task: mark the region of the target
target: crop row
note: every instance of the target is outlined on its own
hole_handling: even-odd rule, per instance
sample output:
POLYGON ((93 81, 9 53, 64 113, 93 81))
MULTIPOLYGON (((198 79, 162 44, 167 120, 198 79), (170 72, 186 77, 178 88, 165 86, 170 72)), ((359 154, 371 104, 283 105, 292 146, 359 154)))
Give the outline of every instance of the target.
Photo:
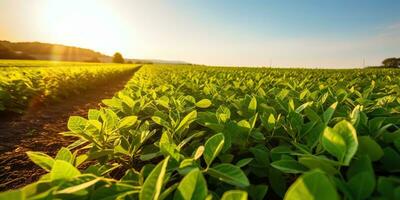
POLYGON ((366 199, 372 197, 379 199, 400 199, 400 180, 397 176, 400 170, 400 70, 327 70, 231 68, 180 66, 149 66, 143 67, 134 75, 125 88, 110 99, 102 100, 106 107, 88 112, 87 118, 72 116, 67 123, 70 131, 62 134, 77 137, 76 142, 60 150, 55 158, 39 152, 28 152, 30 159, 48 172, 37 182, 20 189, 1 194, 3 198, 16 197, 30 199, 58 198, 71 199, 220 199, 228 200, 235 199, 366 199), (85 169, 79 170, 84 162, 97 161, 85 169))
POLYGON ((72 94, 76 94, 102 83, 119 77, 134 69, 136 67, 131 65, 101 64, 72 63, 64 62, 36 61, 22 61, 4 60, 0 62, 0 111, 24 112, 28 106, 45 101, 52 101, 62 99, 72 94))

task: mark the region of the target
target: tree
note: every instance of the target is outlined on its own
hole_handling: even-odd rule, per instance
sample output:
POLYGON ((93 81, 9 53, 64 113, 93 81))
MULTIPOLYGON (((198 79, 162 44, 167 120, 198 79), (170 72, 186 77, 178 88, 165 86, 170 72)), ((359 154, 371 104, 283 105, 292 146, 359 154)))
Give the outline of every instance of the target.
POLYGON ((382 63, 384 67, 391 68, 399 68, 400 66, 400 58, 396 58, 392 57, 394 58, 389 58, 385 59, 382 63))
POLYGON ((125 62, 123 56, 118 52, 116 52, 113 57, 113 63, 121 63, 121 64, 125 62))

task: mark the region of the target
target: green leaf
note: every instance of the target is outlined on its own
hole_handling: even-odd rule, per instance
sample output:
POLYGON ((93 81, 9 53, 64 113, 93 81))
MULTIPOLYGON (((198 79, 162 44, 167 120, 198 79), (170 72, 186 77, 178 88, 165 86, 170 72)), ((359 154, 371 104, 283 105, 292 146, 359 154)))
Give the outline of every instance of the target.
POLYGON ((224 135, 221 133, 219 133, 211 137, 206 141, 205 145, 205 149, 203 153, 203 157, 208 167, 209 166, 210 166, 213 161, 218 155, 222 149, 224 144, 224 135))
POLYGON ((35 152, 30 151, 26 152, 28 156, 34 163, 47 171, 49 171, 52 169, 55 160, 51 157, 45 154, 40 152, 35 152))
POLYGON ((365 156, 362 156, 357 160, 352 161, 347 173, 348 177, 349 177, 348 186, 349 187, 354 199, 357 200, 365 199, 371 196, 375 188, 375 177, 373 169, 370 158, 368 156, 364 155, 365 156))
POLYGON ((69 194, 74 193, 81 190, 85 189, 95 184, 101 180, 101 178, 94 178, 94 179, 86 181, 87 182, 79 183, 81 184, 71 186, 56 192, 56 194, 69 194))
MULTIPOLYGON (((398 138, 394 140, 393 143, 397 150, 400 151, 400 138, 398 138)), ((400 129, 399 130, 400 132, 400 129)))
POLYGON ((71 164, 65 161, 61 160, 56 160, 54 163, 54 164, 50 173, 51 180, 65 179, 69 179, 79 175, 81 174, 80 171, 71 164))
POLYGON ((225 192, 222 197, 221 200, 246 200, 248 199, 248 195, 247 192, 239 190, 231 190, 226 192, 225 192))
POLYGON ((313 102, 307 102, 303 104, 297 108, 296 108, 295 112, 299 113, 309 106, 313 104, 313 102))
POLYGON ((201 200, 205 199, 208 193, 207 184, 205 179, 199 169, 195 169, 185 176, 179 184, 174 196, 174 199, 181 200, 201 200))
POLYGON ((127 128, 128 128, 134 125, 137 121, 138 117, 136 116, 127 116, 120 120, 118 128, 119 127, 120 129, 127 128))
POLYGON ((253 158, 246 158, 239 160, 235 165, 241 168, 247 165, 252 161, 253 161, 253 158))
POLYGON ((317 200, 321 199, 326 200, 338 200, 339 198, 338 194, 334 186, 322 171, 318 170, 312 170, 312 171, 305 173, 296 180, 289 188, 285 195, 284 200, 317 200))
POLYGON ((266 195, 268 190, 268 186, 266 185, 250 185, 248 189, 247 190, 248 194, 250 195, 251 199, 256 200, 261 200, 265 199, 265 195, 266 195))
POLYGON ((159 200, 163 200, 171 196, 169 195, 172 194, 173 190, 174 192, 177 187, 178 187, 178 183, 176 183, 174 184, 163 190, 164 191, 160 194, 159 199, 159 200))
POLYGON ((195 110, 191 112, 184 117, 177 128, 176 127, 176 132, 178 133, 182 132, 185 128, 188 128, 190 124, 196 120, 197 116, 197 111, 195 110))
POLYGON ((156 123, 168 129, 170 129, 170 127, 169 123, 160 117, 156 116, 152 116, 151 119, 156 123))
POLYGON ((168 109, 170 108, 169 105, 169 98, 167 96, 163 96, 161 97, 157 100, 156 101, 157 103, 164 107, 168 109))
POLYGON ((299 160, 300 163, 306 166, 310 169, 318 169, 316 168, 323 170, 325 173, 330 174, 332 175, 337 173, 338 172, 334 166, 330 163, 322 159, 319 159, 319 157, 309 156, 303 156, 305 157, 300 157, 299 160))
POLYGON ((325 149, 331 154, 337 158, 341 163, 348 166, 350 162, 354 155, 357 151, 358 146, 358 142, 356 132, 352 124, 344 120, 335 125, 333 129, 328 127, 324 130, 322 138, 322 144, 325 149))
POLYGON ((63 160, 72 164, 73 164, 74 160, 74 156, 73 155, 70 151, 70 150, 64 147, 62 147, 58 152, 55 158, 55 160, 63 160))
POLYGON ((323 133, 322 142, 323 147, 331 154, 333 155, 340 161, 344 160, 345 155, 346 151, 347 148, 346 143, 343 137, 335 132, 333 128, 327 127, 324 131, 323 133))
POLYGON ((0 193, 0 200, 25 200, 26 198, 26 194, 21 190, 11 190, 4 192, 0 193))
POLYGON ((390 147, 387 147, 383 149, 384 153, 384 155, 381 159, 380 161, 382 164, 383 168, 390 172, 400 172, 400 155, 397 151, 390 147))
POLYGON ((281 160, 273 162, 272 161, 271 166, 285 173, 294 173, 294 174, 298 173, 302 173, 308 171, 308 168, 300 163, 294 160, 281 160))
POLYGON ((338 102, 336 102, 332 104, 323 114, 323 120, 325 123, 327 125, 332 117, 335 111, 338 104, 338 102))
POLYGON ((271 131, 272 130, 275 128, 276 120, 273 114, 270 114, 267 121, 267 126, 266 128, 271 131))
POLYGON ((216 116, 218 121, 224 123, 228 121, 230 119, 231 113, 229 109, 229 108, 226 107, 222 105, 217 109, 216 114, 216 116))
POLYGON ((95 109, 89 109, 88 114, 88 119, 91 120, 98 120, 100 116, 100 111, 99 111, 95 109))
POLYGON ((358 137, 358 139, 359 144, 358 151, 357 153, 361 155, 368 155, 372 161, 377 161, 381 159, 383 157, 384 153, 382 149, 379 144, 368 136, 362 136, 358 137))
POLYGON ((166 169, 168 164, 169 158, 170 157, 167 157, 162 161, 154 168, 146 179, 143 185, 139 195, 139 199, 142 200, 154 200, 158 199, 162 189, 164 180, 166 173, 166 169))
POLYGON ((69 130, 75 133, 80 133, 84 131, 87 123, 87 120, 85 118, 78 116, 71 116, 68 121, 68 122, 67 126, 69 130))
POLYGON ((198 147, 193 156, 193 159, 196 160, 200 158, 203 154, 204 153, 204 149, 205 149, 203 145, 202 145, 198 147))
POLYGON ((248 179, 242 170, 238 167, 234 165, 226 163, 224 163, 216 166, 207 170, 207 173, 212 176, 222 181, 235 186, 241 187, 245 187, 249 186, 249 181, 248 179))
POLYGON ((211 106, 212 102, 208 99, 203 99, 199 101, 198 101, 195 105, 200 108, 207 108, 211 106))
POLYGON ((257 101, 255 97, 252 97, 252 98, 248 106, 248 110, 253 113, 255 113, 257 108, 257 101))
POLYGON ((284 195, 287 189, 286 178, 285 180, 284 174, 280 171, 274 168, 270 167, 268 170, 268 178, 269 184, 274 192, 280 197, 283 198, 284 195))
POLYGON ((160 140, 160 144, 159 142, 160 147, 160 151, 166 156, 170 155, 174 160, 179 161, 180 159, 180 155, 176 145, 173 141, 168 135, 166 132, 163 132, 161 137, 160 140))
POLYGON ((398 189, 400 185, 400 179, 392 176, 393 177, 379 177, 378 179, 377 190, 383 198, 381 199, 399 199, 394 197, 397 195, 395 194, 395 190, 396 186, 398 189))

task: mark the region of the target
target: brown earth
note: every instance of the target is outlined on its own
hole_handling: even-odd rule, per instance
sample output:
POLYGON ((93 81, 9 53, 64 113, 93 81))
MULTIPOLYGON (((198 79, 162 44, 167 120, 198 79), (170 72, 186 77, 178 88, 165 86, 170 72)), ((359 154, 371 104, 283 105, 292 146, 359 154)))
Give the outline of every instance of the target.
POLYGON ((57 133, 59 133, 67 131, 67 123, 69 116, 81 116, 86 117, 89 109, 102 107, 101 99, 111 98, 117 92, 122 89, 128 80, 132 77, 133 73, 129 73, 117 79, 112 80, 93 89, 88 90, 80 94, 69 97, 61 102, 51 104, 28 110, 28 112, 22 116, 8 114, 0 117, 0 191, 19 188, 33 182, 38 180, 46 172, 30 161, 25 152, 28 151, 41 151, 53 157, 62 146, 66 146, 75 140, 74 138, 64 137, 57 133))

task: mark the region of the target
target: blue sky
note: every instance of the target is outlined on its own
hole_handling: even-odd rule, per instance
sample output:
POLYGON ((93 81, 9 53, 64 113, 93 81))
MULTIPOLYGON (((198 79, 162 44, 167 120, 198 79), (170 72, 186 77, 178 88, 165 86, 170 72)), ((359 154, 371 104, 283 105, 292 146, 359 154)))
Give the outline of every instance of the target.
POLYGON ((196 1, 172 0, 149 0, 145 1, 119 0, 73 0, 69 1, 55 0, 34 0, 30 1, 16 0, 1 0, 0 5, 0 38, 16 41, 32 40, 61 43, 92 48, 109 54, 120 50, 126 57, 180 60, 197 63, 215 65, 267 66, 271 64, 275 66, 302 67, 354 67, 362 65, 364 59, 367 65, 378 65, 383 58, 395 56, 400 57, 400 0, 337 0, 333 1, 311 0, 289 0, 285 1, 271 0, 238 0, 222 1, 201 0, 196 1))

